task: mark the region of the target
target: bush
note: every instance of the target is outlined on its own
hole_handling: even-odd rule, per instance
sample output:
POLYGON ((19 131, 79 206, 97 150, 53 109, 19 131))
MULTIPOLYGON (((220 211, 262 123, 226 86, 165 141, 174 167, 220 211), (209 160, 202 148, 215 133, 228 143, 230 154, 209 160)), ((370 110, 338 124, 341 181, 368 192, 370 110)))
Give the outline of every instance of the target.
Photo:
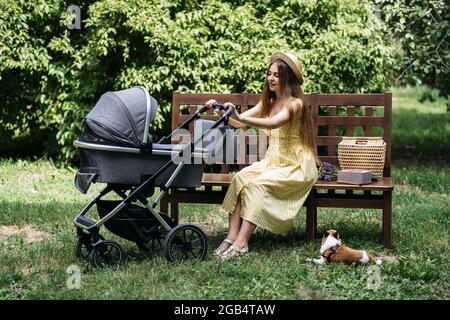
POLYGON ((373 14, 367 1, 345 0, 270 1, 266 0, 240 1, 185 1, 117 0, 79 2, 82 20, 81 30, 67 30, 66 25, 68 1, 54 0, 50 2, 41 0, 20 1, 0 0, 1 17, 0 32, 0 92, 1 110, 0 131, 9 139, 28 133, 31 144, 47 139, 43 151, 64 160, 74 159, 75 153, 72 142, 80 132, 82 119, 104 92, 126 88, 136 85, 144 85, 159 102, 160 110, 151 129, 165 134, 169 129, 170 100, 173 91, 208 92, 260 92, 270 54, 276 50, 288 50, 297 52, 303 61, 305 73, 305 91, 340 92, 380 92, 389 87, 393 55, 381 24, 373 14))

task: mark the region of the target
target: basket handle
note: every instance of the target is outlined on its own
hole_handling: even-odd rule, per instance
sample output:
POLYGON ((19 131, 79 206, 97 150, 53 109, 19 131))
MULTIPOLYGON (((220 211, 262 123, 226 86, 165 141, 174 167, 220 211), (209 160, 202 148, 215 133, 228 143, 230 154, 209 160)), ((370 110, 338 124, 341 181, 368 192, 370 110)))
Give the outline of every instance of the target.
POLYGON ((342 140, 355 140, 356 144, 362 144, 360 145, 366 144, 370 141, 382 140, 384 138, 380 137, 356 137, 344 136, 343 135, 342 140))

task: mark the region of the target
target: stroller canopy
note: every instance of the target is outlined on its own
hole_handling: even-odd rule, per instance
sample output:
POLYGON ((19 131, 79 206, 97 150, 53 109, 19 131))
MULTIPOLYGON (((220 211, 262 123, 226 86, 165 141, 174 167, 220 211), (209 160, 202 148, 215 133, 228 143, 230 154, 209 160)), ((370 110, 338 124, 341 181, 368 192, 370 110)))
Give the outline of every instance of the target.
POLYGON ((157 110, 157 101, 149 95, 148 91, 143 87, 134 87, 120 91, 108 92, 102 95, 94 107, 85 118, 86 124, 93 133, 102 138, 116 143, 123 146, 134 147, 139 148, 149 142, 149 136, 148 132, 149 124, 155 117, 157 110))

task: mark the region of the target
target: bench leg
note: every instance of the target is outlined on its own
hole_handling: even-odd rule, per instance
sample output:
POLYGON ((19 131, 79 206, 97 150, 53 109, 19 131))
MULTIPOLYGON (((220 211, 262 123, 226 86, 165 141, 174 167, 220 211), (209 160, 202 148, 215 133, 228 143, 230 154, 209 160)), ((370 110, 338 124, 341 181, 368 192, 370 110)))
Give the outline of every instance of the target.
POLYGON ((161 199, 160 204, 160 212, 168 214, 169 213, 168 210, 168 197, 166 193, 161 199))
POLYGON ((179 215, 178 214, 178 203, 176 203, 169 201, 170 195, 170 190, 161 198, 160 205, 160 212, 170 215, 171 218, 178 224, 179 215), (170 214, 169 211, 169 202, 170 204, 170 214))
POLYGON ((178 209, 179 204, 174 202, 171 202, 170 205, 171 210, 170 211, 170 216, 178 225, 179 220, 178 209))
POLYGON ((308 197, 307 202, 307 209, 306 226, 306 230, 307 242, 311 242, 314 241, 317 233, 317 208, 315 205, 314 197, 313 193, 314 191, 313 189, 308 197))
POLYGON ((392 248, 392 192, 387 190, 384 194, 383 215, 383 236, 384 246, 387 250, 392 248))

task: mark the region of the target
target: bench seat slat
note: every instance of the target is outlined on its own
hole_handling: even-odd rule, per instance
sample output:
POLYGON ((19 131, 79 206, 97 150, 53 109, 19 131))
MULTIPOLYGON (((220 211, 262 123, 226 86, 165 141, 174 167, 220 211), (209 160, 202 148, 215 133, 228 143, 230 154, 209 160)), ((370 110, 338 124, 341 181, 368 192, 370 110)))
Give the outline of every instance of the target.
POLYGON ((231 174, 227 173, 204 173, 202 177, 202 185, 207 186, 228 186, 231 182, 231 174))
POLYGON ((379 209, 383 209, 383 200, 373 199, 351 199, 351 201, 348 199, 336 197, 334 198, 327 198, 321 199, 320 197, 314 200, 317 205, 321 207, 340 208, 356 208, 379 209))
POLYGON ((323 189, 346 190, 382 190, 380 191, 389 190, 393 190, 393 185, 391 177, 384 177, 382 181, 373 182, 367 185, 354 185, 338 183, 335 181, 329 181, 331 182, 326 181, 318 180, 314 186, 315 189, 323 189))
MULTIPOLYGON (((328 182, 326 181, 318 180, 314 186, 315 189, 343 190, 377 190, 381 191, 388 190, 393 190, 393 185, 391 177, 384 177, 382 181, 373 182, 367 185, 354 185, 338 183, 335 181, 328 182)), ((231 182, 231 174, 225 173, 204 173, 202 179, 202 185, 207 186, 228 186, 231 182)))

